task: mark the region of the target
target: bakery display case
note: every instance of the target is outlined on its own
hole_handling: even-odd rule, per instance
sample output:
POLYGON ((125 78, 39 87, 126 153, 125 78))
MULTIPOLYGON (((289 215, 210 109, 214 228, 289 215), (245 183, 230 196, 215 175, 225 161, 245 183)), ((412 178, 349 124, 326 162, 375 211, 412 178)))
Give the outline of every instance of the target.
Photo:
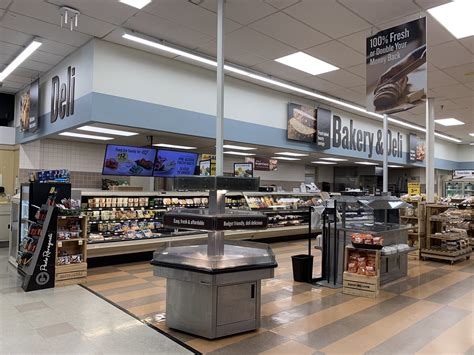
POLYGON ((456 200, 463 200, 472 196, 474 196, 474 180, 465 180, 461 181, 453 180, 444 182, 444 197, 456 200))

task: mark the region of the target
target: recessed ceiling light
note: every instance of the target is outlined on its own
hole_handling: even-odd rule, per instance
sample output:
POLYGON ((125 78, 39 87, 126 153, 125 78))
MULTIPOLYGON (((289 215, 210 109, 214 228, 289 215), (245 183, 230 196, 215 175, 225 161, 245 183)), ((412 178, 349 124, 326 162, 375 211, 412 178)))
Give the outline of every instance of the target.
POLYGON ((405 166, 395 165, 388 165, 389 168, 402 168, 405 166))
POLYGON ((111 129, 106 128, 91 126, 84 126, 77 128, 79 130, 92 132, 108 134, 122 136, 132 136, 137 135, 140 133, 111 129))
POLYGON ((152 0, 120 0, 118 1, 122 3, 139 9, 141 9, 150 3, 151 3, 152 0))
POLYGON ((319 159, 324 160, 333 161, 337 162, 348 161, 348 159, 337 158, 331 157, 323 157, 319 159))
POLYGON ((355 164, 366 165, 374 165, 374 166, 378 165, 378 163, 370 162, 355 162, 355 164))
POLYGON ((469 133, 469 135, 474 137, 474 133, 469 133))
POLYGON ((472 23, 472 15, 474 12, 474 1, 470 0, 456 0, 458 1, 451 2, 429 9, 428 12, 443 26, 455 37, 458 39, 474 35, 474 27, 472 23))
POLYGON ((302 159, 297 158, 286 157, 282 156, 275 156, 271 158, 274 159, 281 160, 294 161, 298 161, 302 159))
POLYGON ((242 152, 234 151, 225 151, 224 154, 232 155, 245 156, 253 156, 257 154, 251 153, 242 152))
POLYGON ((59 133, 59 135, 64 136, 74 137, 79 138, 90 139, 106 141, 107 140, 111 140, 115 138, 110 137, 100 136, 85 134, 70 132, 61 132, 63 133, 59 133))
POLYGON ((435 122, 444 126, 451 126, 464 125, 464 122, 460 121, 455 118, 445 118, 443 119, 436 119, 435 122))
POLYGON ((2 82, 19 66, 35 51, 43 44, 39 40, 34 40, 8 65, 7 66, 0 74, 0 82, 2 82))
POLYGON ((316 164, 329 165, 333 165, 338 164, 334 162, 324 161, 312 161, 312 163, 316 164))
POLYGON ((170 144, 161 143, 157 144, 153 144, 153 146, 161 147, 172 148, 186 150, 190 150, 197 149, 197 147, 188 146, 176 145, 170 144))
POLYGON ((274 60, 280 63, 294 68, 312 75, 316 75, 336 70, 340 69, 339 68, 321 60, 302 52, 297 52, 274 60))
POLYGON ((240 146, 236 145, 232 145, 226 144, 227 145, 223 145, 223 148, 239 150, 243 150, 246 151, 251 150, 255 150, 258 148, 248 147, 240 146))
POLYGON ((471 146, 474 146, 474 143, 470 143, 471 146))
POLYGON ((308 156, 308 154, 301 153, 285 152, 277 152, 273 154, 282 155, 291 156, 295 157, 299 157, 308 156))

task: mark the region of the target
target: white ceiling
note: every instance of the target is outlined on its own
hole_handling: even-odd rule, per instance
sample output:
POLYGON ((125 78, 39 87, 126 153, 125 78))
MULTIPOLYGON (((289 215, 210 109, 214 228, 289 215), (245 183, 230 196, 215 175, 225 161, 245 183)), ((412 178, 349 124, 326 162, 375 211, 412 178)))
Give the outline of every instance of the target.
MULTIPOLYGON (((426 15, 428 19, 429 69, 429 94, 436 98, 436 114, 438 118, 455 117, 465 122, 464 126, 446 128, 438 125, 437 130, 470 141, 474 140, 467 134, 474 131, 474 35, 458 41, 424 11, 428 8, 448 2, 448 0, 226 0, 225 41, 226 60, 262 72, 365 106, 365 38, 376 31, 426 15), (317 76, 311 76, 278 63, 273 60, 300 50, 339 66, 341 70, 317 76)), ((36 36, 42 37, 45 43, 6 80, 0 92, 15 93, 32 79, 49 70, 63 58, 94 37, 125 44, 118 34, 121 28, 127 28, 152 36, 210 55, 215 56, 216 18, 216 0, 192 0, 196 5, 187 0, 155 0, 141 11, 120 3, 116 0, 0 0, 0 71, 36 36), (59 8, 62 4, 81 10, 78 29, 73 32, 59 26, 59 8)), ((423 106, 398 116, 424 126, 425 114, 423 106)))

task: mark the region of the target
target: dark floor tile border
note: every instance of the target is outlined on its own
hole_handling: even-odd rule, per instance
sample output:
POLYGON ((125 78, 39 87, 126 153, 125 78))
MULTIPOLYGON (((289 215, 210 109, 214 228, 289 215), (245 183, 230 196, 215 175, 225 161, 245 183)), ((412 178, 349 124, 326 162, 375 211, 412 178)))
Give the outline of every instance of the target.
POLYGON ((197 355, 202 355, 202 353, 183 342, 179 339, 160 329, 152 324, 145 322, 141 319, 135 315, 124 308, 102 296, 101 294, 89 288, 85 285, 81 284, 79 285, 85 289, 108 303, 137 320, 161 334, 188 350, 197 355))
POLYGON ((452 302, 463 296, 469 292, 473 289, 474 281, 474 275, 467 278, 445 288, 439 291, 424 299, 425 301, 429 301, 447 305, 452 302))

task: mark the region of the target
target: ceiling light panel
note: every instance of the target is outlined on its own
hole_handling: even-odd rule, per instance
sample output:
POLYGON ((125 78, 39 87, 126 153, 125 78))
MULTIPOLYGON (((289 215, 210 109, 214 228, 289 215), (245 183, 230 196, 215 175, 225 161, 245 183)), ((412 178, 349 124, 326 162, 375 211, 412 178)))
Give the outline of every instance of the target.
POLYGON ((224 154, 232 155, 245 156, 253 156, 257 154, 244 152, 232 151, 224 151, 224 154))
POLYGON ((339 162, 348 161, 348 159, 339 158, 331 157, 323 157, 319 159, 323 160, 332 161, 339 162))
POLYGON ((451 126, 464 125, 464 122, 461 121, 456 119, 457 118, 446 118, 442 119, 436 119, 435 122, 444 126, 451 126))
POLYGON ((302 153, 285 152, 275 152, 277 153, 273 153, 279 155, 284 155, 294 157, 305 157, 310 155, 302 153))
POLYGON ((248 147, 241 146, 235 145, 234 145, 227 144, 223 145, 223 148, 229 149, 240 150, 247 151, 251 150, 255 150, 258 148, 248 147))
POLYGON ((99 136, 86 134, 70 132, 63 132, 58 135, 65 136, 78 138, 89 139, 105 141, 115 139, 111 137, 99 136))
POLYGON ((137 134, 139 133, 120 130, 104 128, 100 127, 90 126, 84 126, 77 128, 78 130, 91 132, 107 134, 121 136, 132 136, 139 135, 137 134))
POLYGON ((141 9, 150 3, 151 3, 152 0, 119 0, 119 2, 133 7, 139 9, 141 9))
POLYGON ((275 156, 271 158, 274 159, 281 160, 294 161, 298 161, 302 159, 297 158, 288 157, 282 156, 275 156))
POLYGON ((355 162, 355 164, 364 165, 370 165, 377 166, 378 164, 379 163, 369 162, 355 162))
POLYGON ((34 52, 43 44, 39 40, 35 40, 27 46, 8 66, 0 73, 0 82, 2 82, 18 67, 34 52))
POLYGON ((198 148, 196 147, 188 146, 178 145, 170 144, 161 143, 157 144, 153 144, 153 146, 160 147, 170 148, 186 150, 193 150, 198 148))
POLYGON ((469 135, 474 137, 474 133, 469 133, 469 135))
POLYGON ((274 60, 276 61, 301 71, 308 73, 312 75, 318 75, 340 69, 333 65, 311 56, 305 53, 301 52, 297 52, 274 60))
POLYGON ((394 165, 390 165, 389 163, 388 167, 391 168, 402 168, 405 166, 394 165))
POLYGON ((474 12, 474 0, 457 0, 427 10, 431 15, 455 37, 459 39, 474 35, 474 26, 472 22, 472 16, 474 12))
POLYGON ((311 162, 315 164, 328 165, 335 165, 338 163, 326 161, 313 161, 311 162))

